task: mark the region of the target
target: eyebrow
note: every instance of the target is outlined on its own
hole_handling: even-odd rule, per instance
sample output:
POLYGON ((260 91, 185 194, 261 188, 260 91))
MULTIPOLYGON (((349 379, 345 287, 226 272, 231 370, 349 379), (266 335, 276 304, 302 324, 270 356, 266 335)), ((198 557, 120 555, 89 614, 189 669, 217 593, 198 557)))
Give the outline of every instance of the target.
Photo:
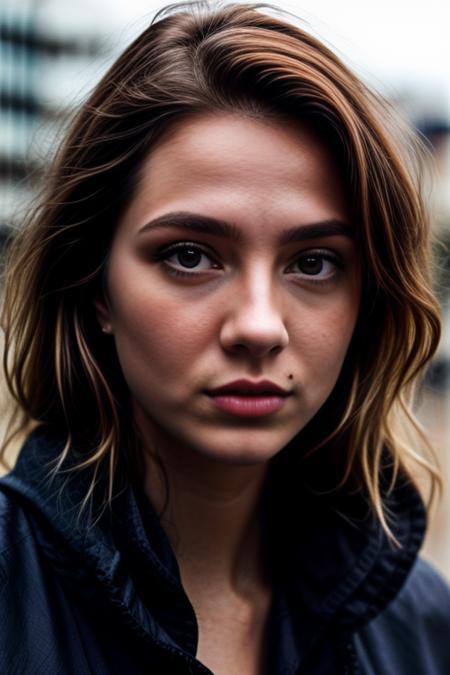
MULTIPOLYGON (((178 227, 192 231, 218 236, 239 243, 243 241, 244 237, 242 231, 234 224, 224 220, 189 212, 168 212, 148 222, 140 229, 138 234, 157 229, 178 227)), ((346 222, 336 219, 325 220, 291 227, 282 232, 279 239, 279 244, 288 244, 318 238, 336 236, 346 236, 353 239, 354 235, 352 228, 346 222)))

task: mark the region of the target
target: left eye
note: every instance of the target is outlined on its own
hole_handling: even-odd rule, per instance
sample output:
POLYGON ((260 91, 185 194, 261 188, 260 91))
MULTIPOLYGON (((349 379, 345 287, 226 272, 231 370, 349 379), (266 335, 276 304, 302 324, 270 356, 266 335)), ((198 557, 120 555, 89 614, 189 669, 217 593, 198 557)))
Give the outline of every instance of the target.
POLYGON ((296 273, 308 277, 315 277, 321 279, 331 278, 335 274, 338 264, 338 260, 330 253, 318 252, 307 252, 297 258, 295 262, 291 264, 288 271, 296 273))

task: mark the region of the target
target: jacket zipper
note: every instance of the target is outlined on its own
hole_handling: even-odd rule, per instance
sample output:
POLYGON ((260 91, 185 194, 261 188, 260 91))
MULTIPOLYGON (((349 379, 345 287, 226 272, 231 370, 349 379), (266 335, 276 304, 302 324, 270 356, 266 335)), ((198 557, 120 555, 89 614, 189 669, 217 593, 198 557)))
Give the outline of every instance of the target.
POLYGON ((351 640, 345 644, 345 657, 344 675, 360 675, 361 673, 358 659, 356 651, 352 640, 351 640))

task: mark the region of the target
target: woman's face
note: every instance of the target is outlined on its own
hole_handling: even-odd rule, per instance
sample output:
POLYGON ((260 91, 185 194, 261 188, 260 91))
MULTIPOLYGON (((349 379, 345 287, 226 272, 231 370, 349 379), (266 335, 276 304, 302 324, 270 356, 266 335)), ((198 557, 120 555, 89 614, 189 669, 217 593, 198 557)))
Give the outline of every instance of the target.
POLYGON ((333 389, 351 339, 358 312, 360 292, 357 253, 341 176, 327 148, 308 127, 280 121, 259 121, 229 114, 195 116, 173 128, 152 152, 144 164, 136 193, 119 223, 112 244, 107 272, 108 298, 97 303, 98 318, 105 331, 113 334, 120 363, 131 393, 136 422, 148 440, 156 443, 163 454, 183 450, 224 462, 246 464, 264 462, 286 445, 318 411, 333 389))

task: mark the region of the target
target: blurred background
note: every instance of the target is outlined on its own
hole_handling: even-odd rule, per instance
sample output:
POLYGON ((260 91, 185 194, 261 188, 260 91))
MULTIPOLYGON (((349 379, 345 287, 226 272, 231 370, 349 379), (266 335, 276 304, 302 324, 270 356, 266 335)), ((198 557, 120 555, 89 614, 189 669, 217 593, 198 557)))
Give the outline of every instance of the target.
MULTIPOLYGON (((437 450, 446 484, 442 501, 433 513, 424 552, 450 580, 450 396, 448 392, 450 365, 450 266, 448 252, 450 237, 450 45, 447 0, 379 0, 375 3, 364 0, 276 0, 275 4, 301 18, 301 25, 325 41, 367 82, 392 102, 421 136, 430 150, 426 193, 437 238, 441 243, 437 248, 436 286, 442 305, 444 321, 443 340, 418 401, 418 415, 428 430, 437 450)), ((0 0, 0 249, 6 247, 8 239, 16 228, 20 228, 26 211, 41 185, 43 173, 59 142, 70 117, 126 44, 144 28, 157 10, 166 4, 136 0, 0 0)))

